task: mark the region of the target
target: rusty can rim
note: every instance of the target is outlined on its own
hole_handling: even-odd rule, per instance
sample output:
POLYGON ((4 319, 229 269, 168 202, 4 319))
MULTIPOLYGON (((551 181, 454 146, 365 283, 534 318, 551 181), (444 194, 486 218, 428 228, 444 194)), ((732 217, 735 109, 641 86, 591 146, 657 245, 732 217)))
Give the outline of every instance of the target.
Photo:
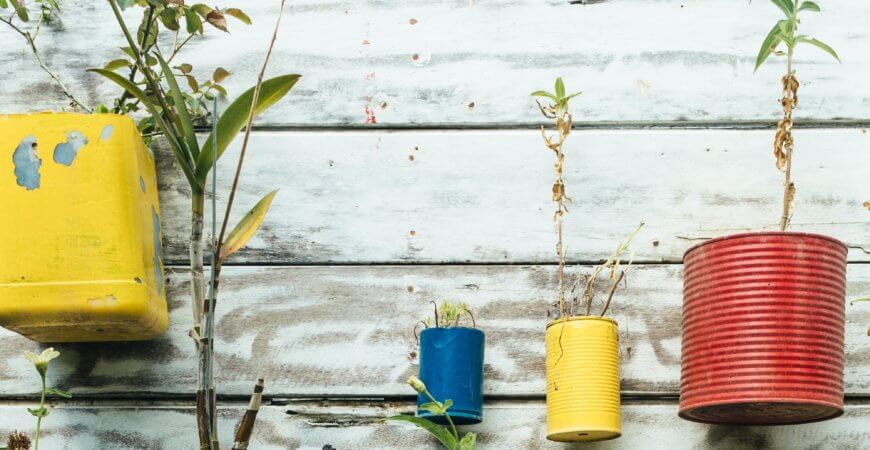
POLYGON ((841 247, 848 252, 848 246, 843 242, 833 237, 817 233, 782 231, 757 231, 753 232, 746 232, 733 234, 712 238, 689 247, 683 254, 684 261, 690 253, 709 244, 727 240, 747 237, 762 236, 780 236, 803 237, 808 237, 826 240, 835 244, 841 247))
POLYGON ((614 319, 610 317, 598 316, 592 315, 587 316, 571 316, 554 320, 549 322, 546 327, 548 329, 552 326, 561 323, 565 323, 570 321, 581 320, 592 320, 609 322, 617 327, 619 326, 618 322, 614 319))

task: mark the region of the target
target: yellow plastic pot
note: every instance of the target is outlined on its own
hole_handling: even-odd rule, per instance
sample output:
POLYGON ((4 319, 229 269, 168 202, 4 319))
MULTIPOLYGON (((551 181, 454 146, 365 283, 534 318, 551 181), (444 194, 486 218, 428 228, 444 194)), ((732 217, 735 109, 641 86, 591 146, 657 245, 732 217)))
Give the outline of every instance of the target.
POLYGON ((573 317, 554 321, 548 325, 546 335, 547 421, 547 439, 562 442, 597 441, 617 438, 621 435, 620 412, 620 394, 618 324, 613 319, 597 317, 573 317))
POLYGON ((168 323, 162 260, 160 221, 154 158, 142 141, 133 121, 128 117, 106 114, 93 115, 40 113, 0 116, 0 197, 2 201, 0 223, 0 325, 39 342, 63 342, 137 340, 156 337, 166 329, 168 323))

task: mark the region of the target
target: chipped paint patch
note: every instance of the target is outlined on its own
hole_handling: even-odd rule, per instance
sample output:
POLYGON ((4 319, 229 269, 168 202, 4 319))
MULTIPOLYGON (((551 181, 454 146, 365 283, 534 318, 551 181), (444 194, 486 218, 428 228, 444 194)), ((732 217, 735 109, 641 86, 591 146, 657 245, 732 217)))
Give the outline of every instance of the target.
POLYGON ((114 132, 114 126, 112 125, 106 125, 102 130, 100 135, 100 139, 101 141, 105 141, 109 140, 112 136, 114 132))
POLYGON ((16 149, 13 154, 14 173, 16 177, 16 181, 19 186, 24 187, 28 190, 34 190, 39 188, 40 184, 40 175, 39 171, 42 162, 36 152, 37 144, 35 136, 31 135, 23 139, 16 149))
POLYGON ((144 179, 140 176, 139 179, 139 183, 140 189, 144 194, 146 191, 146 187, 144 179))
POLYGON ((162 295, 165 287, 165 281, 162 274, 163 252, 161 238, 161 227, 159 215, 158 215, 153 204, 151 208, 152 212, 153 232, 154 258, 153 260, 155 275, 155 280, 158 293, 162 295))
POLYGON ((117 304, 117 298, 113 294, 109 294, 104 297, 96 297, 87 299, 88 305, 93 306, 113 306, 117 304))
POLYGON ((88 144, 88 139, 80 131, 72 131, 67 134, 67 141, 56 146, 54 150, 54 162, 62 165, 71 166, 79 150, 83 147, 88 144))

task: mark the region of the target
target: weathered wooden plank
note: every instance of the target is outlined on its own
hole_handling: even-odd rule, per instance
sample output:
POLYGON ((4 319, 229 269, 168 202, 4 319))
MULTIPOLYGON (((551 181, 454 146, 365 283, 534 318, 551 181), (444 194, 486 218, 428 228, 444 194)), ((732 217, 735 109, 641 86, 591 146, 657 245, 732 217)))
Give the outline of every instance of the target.
MULTIPOLYGON (((414 322, 432 313, 428 301, 445 299, 467 302, 476 312, 480 327, 487 333, 485 393, 490 396, 542 396, 544 392, 544 359, 545 305, 552 300, 557 285, 554 266, 344 266, 336 267, 226 267, 218 310, 217 379, 222 395, 246 395, 254 378, 264 374, 269 381, 268 396, 387 396, 409 394, 405 379, 416 372, 414 322)), ((174 272, 170 277, 170 332, 152 342, 78 345, 60 345, 61 357, 51 365, 51 383, 83 395, 190 394, 194 381, 195 354, 187 330, 190 325, 187 275, 174 272)), ((613 314, 620 324, 622 359, 622 386, 625 393, 678 394, 680 350, 681 266, 675 265, 637 266, 628 278, 628 288, 614 299, 613 314)), ((870 307, 858 304, 847 307, 845 386, 849 395, 870 395, 870 339, 866 336, 870 307)), ((0 333, 0 390, 6 397, 33 393, 36 386, 32 366, 19 354, 35 345, 10 332, 0 333)), ((849 265, 849 299, 870 293, 870 265, 849 265)))
MULTIPOLYGON (((437 262, 551 262, 555 259, 550 188, 553 181, 553 154, 543 146, 538 131, 345 132, 255 132, 235 210, 239 216, 271 189, 281 188, 261 231, 248 248, 233 257, 233 262, 293 264, 298 263, 437 262)), ((602 260, 644 218, 648 224, 635 241, 636 261, 679 262, 685 249, 707 237, 762 228, 777 229, 781 210, 783 175, 774 168, 771 131, 707 130, 580 131, 570 136, 565 176, 568 193, 573 199, 565 228, 568 259, 579 261, 602 260)), ((870 261, 870 218, 862 203, 869 199, 866 168, 870 165, 870 136, 862 129, 798 130, 794 174, 798 192, 792 230, 817 232, 834 236, 853 246, 850 261, 870 261)), ((186 261, 189 205, 187 184, 168 152, 160 153, 161 197, 168 260, 186 261)), ((221 203, 231 178, 238 145, 229 152, 219 173, 221 203)))
MULTIPOLYGON (((662 404, 628 404, 623 407, 623 436, 616 440, 586 445, 582 448, 603 449, 757 449, 762 448, 799 450, 819 448, 851 450, 870 446, 870 430, 866 425, 870 417, 870 406, 849 404, 843 417, 827 422, 792 427, 728 427, 697 424, 678 419, 676 403, 662 404)), ((407 403, 318 403, 309 402, 285 406, 265 406, 260 413, 251 448, 266 450, 320 449, 327 445, 340 449, 377 449, 440 448, 423 432, 409 424, 385 423, 380 419, 394 414, 413 412, 407 403)), ((195 423, 192 409, 183 407, 137 407, 125 406, 66 406, 54 409, 45 423, 41 443, 51 449, 95 449, 99 448, 165 450, 196 449, 195 423)), ((509 449, 576 448, 546 441, 545 409, 542 401, 491 402, 485 409, 484 423, 462 430, 477 432, 479 449, 509 449)), ((0 434, 5 435, 14 429, 31 431, 30 417, 21 406, 2 406, 0 410, 0 434)), ((235 422, 244 410, 238 407, 222 409, 219 428, 224 442, 230 441, 235 422)))
MULTIPOLYGON (((539 122, 539 114, 528 93, 551 86, 555 76, 564 76, 571 87, 585 91, 576 106, 578 121, 774 120, 781 113, 777 101, 784 62, 769 65, 753 74, 754 60, 764 36, 781 14, 769 2, 697 1, 676 0, 596 1, 580 6, 566 0, 433 1, 327 2, 308 0, 290 4, 269 71, 301 73, 305 76, 290 98, 259 119, 261 125, 329 125, 364 124, 368 105, 380 124, 495 124, 539 122)), ((802 48, 797 55, 798 75, 803 82, 798 119, 865 119, 870 90, 864 76, 868 71, 867 36, 860 32, 870 11, 870 3, 854 1, 825 3, 823 16, 807 14, 801 29, 834 45, 844 61, 840 64, 816 48, 802 48)), ((84 70, 122 56, 123 39, 106 4, 87 0, 65 1, 62 23, 42 30, 39 39, 46 61, 87 104, 110 103, 118 89, 84 70)), ((255 20, 253 28, 232 23, 232 35, 219 35, 191 44, 182 62, 193 63, 200 78, 207 78, 218 65, 235 72, 227 82, 232 94, 239 94, 254 82, 277 6, 272 2, 246 2, 241 5, 255 20)), ((0 78, 0 111, 7 113, 59 108, 67 103, 34 61, 22 38, 5 26, 0 29, 0 78)), ((130 12, 129 23, 137 26, 141 18, 130 12)))

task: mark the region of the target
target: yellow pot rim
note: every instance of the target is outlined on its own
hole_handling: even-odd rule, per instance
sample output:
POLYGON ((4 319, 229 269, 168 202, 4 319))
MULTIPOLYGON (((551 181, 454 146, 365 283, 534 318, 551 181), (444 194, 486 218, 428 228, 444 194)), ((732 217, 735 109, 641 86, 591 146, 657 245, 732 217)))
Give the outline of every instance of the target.
POLYGON ((618 323, 616 320, 609 317, 595 316, 572 316, 570 317, 557 319, 552 321, 548 323, 546 328, 550 328, 551 326, 572 321, 580 321, 585 320, 600 321, 609 322, 613 324, 618 327, 618 323))

